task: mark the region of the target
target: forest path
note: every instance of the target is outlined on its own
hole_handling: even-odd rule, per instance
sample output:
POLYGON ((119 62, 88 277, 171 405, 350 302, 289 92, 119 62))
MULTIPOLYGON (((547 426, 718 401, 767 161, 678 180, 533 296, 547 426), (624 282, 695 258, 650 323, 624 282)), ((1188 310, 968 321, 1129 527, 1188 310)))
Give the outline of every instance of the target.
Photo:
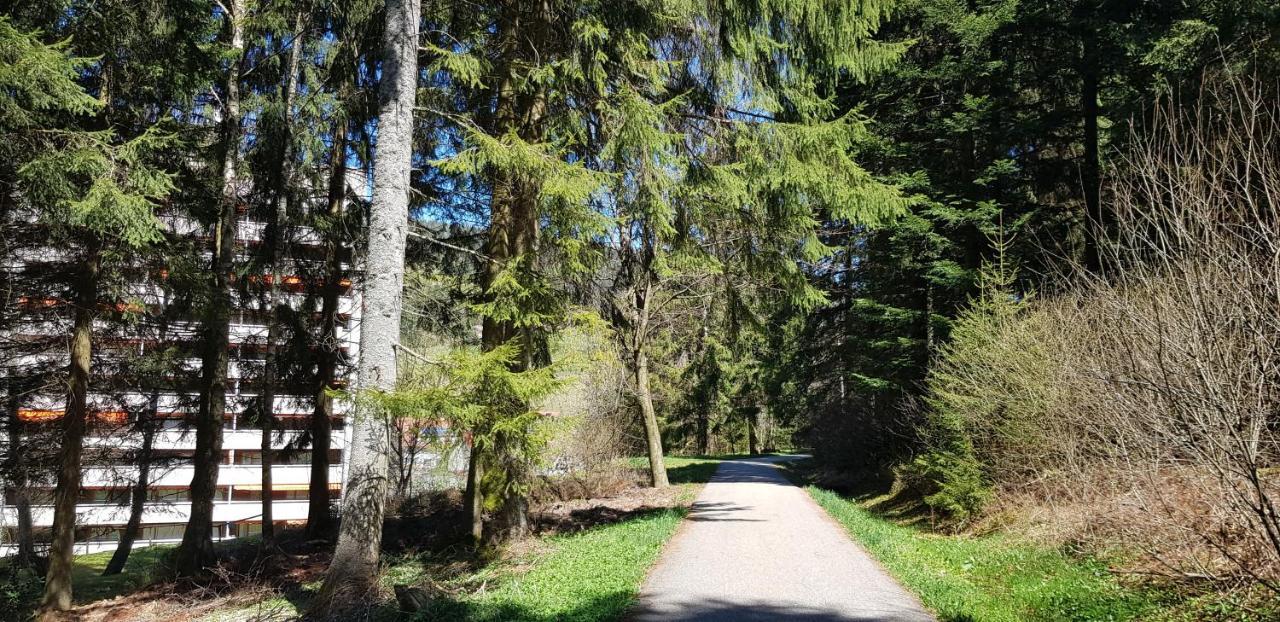
POLYGON ((628 619, 632 622, 765 622, 931 622, 935 619, 834 522, 803 490, 790 482, 774 464, 794 458, 787 456, 723 462, 695 502, 687 518, 666 548, 643 586, 638 603, 628 619))

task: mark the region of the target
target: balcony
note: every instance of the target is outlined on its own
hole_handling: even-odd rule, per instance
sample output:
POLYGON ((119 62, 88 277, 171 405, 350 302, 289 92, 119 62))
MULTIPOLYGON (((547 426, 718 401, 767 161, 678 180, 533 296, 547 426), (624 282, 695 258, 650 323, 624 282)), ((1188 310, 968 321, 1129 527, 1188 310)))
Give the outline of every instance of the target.
MULTIPOLYGON (((132 467, 122 466, 113 468, 88 468, 83 472, 82 486, 86 488, 101 488, 118 486, 122 483, 136 479, 136 469, 132 467)), ((219 464, 217 486, 261 486, 261 465, 235 465, 219 464)), ((296 465, 277 465, 272 468, 273 484, 280 486, 306 484, 310 481, 310 464, 298 464, 296 465)), ((163 487, 184 487, 190 484, 194 476, 194 467, 189 465, 172 467, 153 474, 152 486, 163 487)), ((330 466, 329 482, 343 482, 343 468, 340 464, 330 466)))

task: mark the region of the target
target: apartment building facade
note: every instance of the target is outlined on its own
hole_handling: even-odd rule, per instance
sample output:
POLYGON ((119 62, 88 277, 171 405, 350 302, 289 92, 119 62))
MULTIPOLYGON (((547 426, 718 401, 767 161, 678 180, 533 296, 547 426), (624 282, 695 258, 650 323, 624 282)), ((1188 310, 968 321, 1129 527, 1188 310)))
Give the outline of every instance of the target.
MULTIPOLYGON (((199 376, 199 360, 192 355, 174 363, 164 390, 112 389, 109 394, 96 392, 89 397, 93 421, 85 441, 86 455, 96 456, 85 463, 77 515, 77 554, 113 550, 130 515, 131 490, 139 469, 125 457, 136 455, 144 440, 132 421, 145 409, 151 421, 149 495, 142 514, 142 529, 134 546, 179 542, 189 515, 195 434, 191 419, 198 396, 192 381, 199 376)), ((260 378, 268 327, 263 297, 235 295, 237 308, 232 315, 226 407, 213 519, 216 540, 234 539, 260 532, 262 510, 262 433, 253 410, 260 407, 260 378)), ((272 436, 272 514, 277 526, 300 524, 307 518, 311 455, 299 438, 307 434, 315 407, 315 388, 281 385, 274 400, 275 432, 272 436)), ((324 251, 319 235, 304 228, 291 231, 289 248, 299 259, 289 261, 277 290, 292 308, 318 315, 316 293, 325 272, 313 264, 324 251)), ((168 344, 195 343, 200 326, 195 314, 167 322, 159 332, 103 334, 95 345, 104 360, 140 356, 168 344)), ((359 340, 359 294, 349 278, 341 281, 336 338, 343 357, 343 384, 353 375, 359 340)), ((328 476, 332 502, 340 501, 350 438, 346 406, 338 401, 332 418, 328 476)), ((11 414, 25 429, 54 428, 63 413, 63 396, 47 392, 21 397, 11 414)), ((47 475, 27 488, 30 520, 38 547, 46 543, 53 518, 52 484, 47 475)), ((0 556, 15 552, 19 516, 14 490, 5 488, 0 499, 0 556)), ((152 274, 129 289, 129 306, 161 311, 167 303, 162 274, 152 274)), ((7 340, 33 339, 50 330, 37 311, 3 328, 7 340)), ((245 259, 264 238, 265 225, 241 214, 237 244, 245 259)), ((9 370, 32 366, 65 369, 65 354, 54 351, 27 355, 6 365, 9 370)), ((168 233, 176 236, 207 237, 206 227, 178 214, 162 218, 168 233)), ((19 296, 9 304, 53 311, 64 302, 51 297, 19 296)), ((241 278, 271 279, 269 275, 248 275, 241 278)), ((10 444, 37 441, 10 438, 10 444)))

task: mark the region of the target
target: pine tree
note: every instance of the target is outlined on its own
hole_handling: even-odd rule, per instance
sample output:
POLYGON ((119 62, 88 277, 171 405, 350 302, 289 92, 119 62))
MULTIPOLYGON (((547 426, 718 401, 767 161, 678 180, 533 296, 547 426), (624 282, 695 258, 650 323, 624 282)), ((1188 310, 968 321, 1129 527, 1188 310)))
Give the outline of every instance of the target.
POLYGON ((229 0, 225 5, 223 37, 227 62, 222 79, 220 98, 219 159, 218 170, 221 179, 212 239, 211 255, 205 293, 206 299, 200 338, 201 344, 200 401, 195 423, 196 439, 191 487, 191 511, 181 542, 174 555, 174 567, 179 575, 190 576, 200 573, 214 561, 212 524, 218 469, 221 458, 223 419, 226 408, 226 382, 229 359, 230 325, 232 302, 230 285, 235 265, 238 212, 242 200, 240 172, 242 132, 241 121, 241 76, 246 50, 248 6, 244 0, 229 0))

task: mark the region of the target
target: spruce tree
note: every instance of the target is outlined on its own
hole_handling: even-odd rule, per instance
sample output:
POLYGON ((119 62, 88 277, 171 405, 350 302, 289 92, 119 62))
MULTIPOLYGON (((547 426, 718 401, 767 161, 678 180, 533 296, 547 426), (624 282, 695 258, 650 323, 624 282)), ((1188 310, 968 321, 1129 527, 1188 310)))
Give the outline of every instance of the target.
POLYGON ((113 128, 116 93, 108 61, 71 58, 62 47, 43 44, 33 34, 20 32, 6 19, 0 19, 0 48, 6 56, 5 91, 14 95, 2 108, 5 144, 16 148, 9 173, 10 200, 21 206, 6 215, 32 219, 47 227, 49 243, 59 244, 63 260, 76 267, 69 272, 66 293, 59 297, 71 310, 65 404, 59 423, 61 432, 50 556, 40 617, 50 618, 71 606, 71 571, 82 466, 83 442, 95 406, 92 399, 95 323, 104 304, 104 279, 133 259, 132 253, 160 239, 159 222, 154 215, 158 201, 172 189, 170 178, 149 159, 168 139, 158 131, 148 131, 124 141, 113 128), (85 86, 97 91, 95 98, 85 86))
MULTIPOLYGON (((406 233, 408 226, 411 164, 418 71, 417 55, 420 12, 418 0, 387 0, 381 60, 381 81, 379 90, 378 145, 374 162, 373 193, 368 234, 358 390, 364 393, 390 392, 396 389, 406 233)), ((365 409, 357 413, 350 446, 339 539, 323 585, 311 612, 321 616, 340 611, 368 597, 376 586, 388 477, 386 425, 381 413, 365 409)))
POLYGON ((232 305, 231 281, 235 265, 238 212, 241 202, 241 77, 247 46, 246 38, 249 16, 247 0, 230 0, 222 6, 223 33, 220 41, 226 61, 220 87, 218 151, 219 195, 216 207, 200 337, 201 346, 200 399, 195 421, 195 448, 191 489, 191 510, 181 543, 174 554, 174 568, 179 575, 190 576, 200 573, 214 561, 212 521, 218 471, 222 456, 222 428, 227 404, 226 391, 232 305))

